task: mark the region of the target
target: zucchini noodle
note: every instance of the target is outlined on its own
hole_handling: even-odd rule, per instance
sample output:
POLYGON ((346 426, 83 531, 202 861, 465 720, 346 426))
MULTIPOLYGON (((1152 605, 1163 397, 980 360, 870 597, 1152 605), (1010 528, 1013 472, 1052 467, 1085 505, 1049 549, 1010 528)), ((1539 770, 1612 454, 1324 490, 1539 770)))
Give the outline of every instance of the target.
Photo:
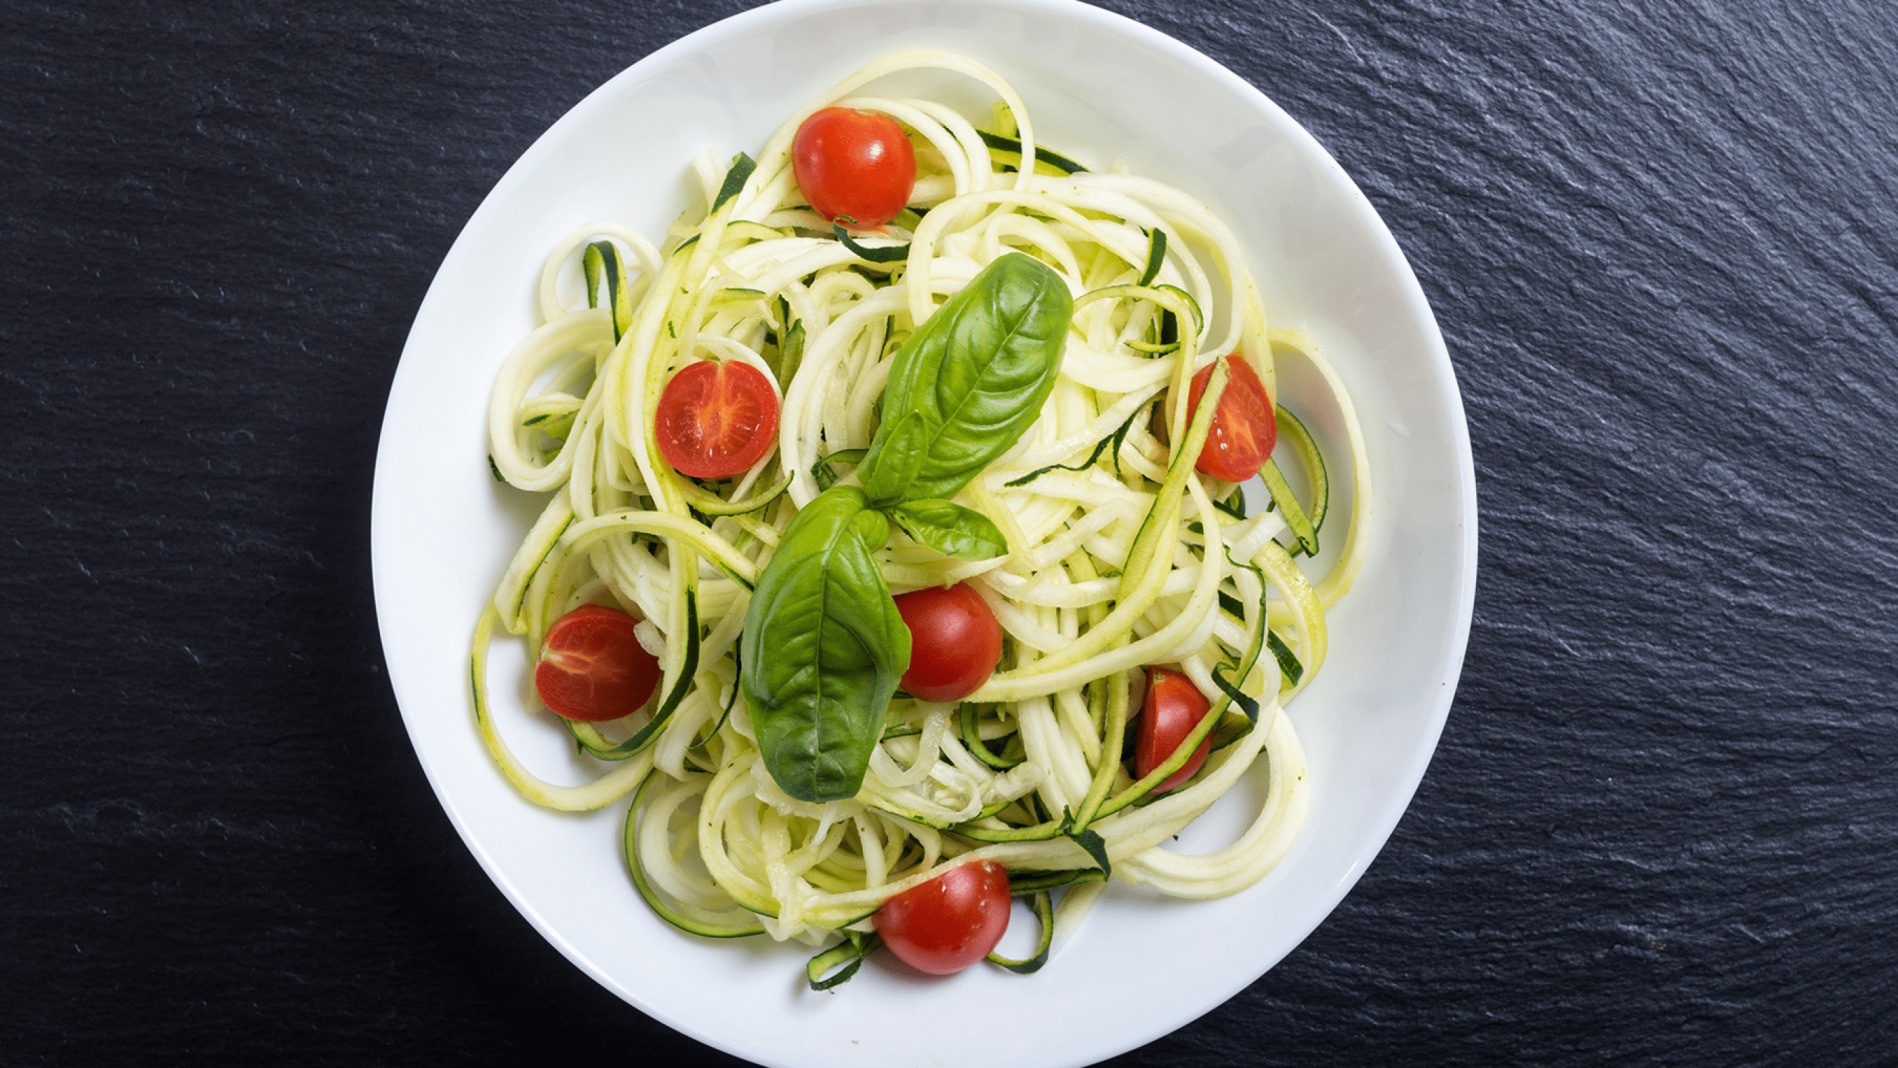
POLYGON ((760 934, 826 948, 825 967, 862 954, 870 917, 885 899, 974 859, 1002 863, 1043 922, 1043 950, 1066 939, 1107 878, 1194 899, 1232 894, 1260 880, 1289 849, 1307 809, 1306 759, 1282 705, 1320 670, 1327 644, 1325 611, 1348 589, 1362 562, 1369 476, 1352 402, 1318 349, 1298 332, 1271 327, 1235 234, 1189 194, 1133 174, 1092 172, 1041 148, 1024 102, 994 73, 961 55, 918 50, 880 58, 790 117, 751 160, 694 162, 705 205, 654 242, 620 225, 590 225, 558 240, 537 284, 540 324, 505 359, 487 415, 495 477, 548 498, 477 625, 470 673, 478 728, 501 773, 532 803, 564 811, 594 810, 631 798, 623 843, 636 889, 666 921, 712 938, 760 934), (793 800, 767 774, 740 688, 739 641, 752 591, 793 516, 831 482, 853 484, 897 350, 940 303, 1009 251, 1040 259, 1065 281, 1075 306, 1054 390, 1024 437, 955 496, 1005 535, 1008 554, 979 562, 947 557, 899 535, 873 555, 893 593, 968 581, 993 611, 1005 634, 1002 664, 963 704, 895 697, 858 796, 822 804, 793 800), (624 608, 664 673, 652 702, 626 720, 600 725, 557 720, 598 763, 599 777, 577 787, 546 782, 515 758, 498 733, 484 666, 496 628, 523 639, 532 663, 555 619, 588 601, 624 608), (1229 353, 1247 360, 1277 403, 1276 361, 1292 353, 1316 371, 1340 414, 1350 462, 1332 473, 1297 417, 1279 408, 1280 445, 1265 475, 1272 506, 1249 515, 1241 491, 1193 468, 1208 422, 1188 409, 1188 381, 1229 353), (919 175, 908 207, 880 232, 841 240, 799 193, 789 151, 801 120, 832 104, 880 111, 900 121, 914 145, 919 175), (765 373, 782 398, 778 437, 766 459, 735 479, 694 483, 667 466, 654 439, 653 410, 668 379, 700 358, 741 361, 765 373), (1124 759, 1147 665, 1172 665, 1212 700, 1212 710, 1166 763, 1136 782, 1124 759), (1262 806, 1231 845, 1189 857, 1166 844, 1246 775, 1261 780, 1262 806), (875 95, 887 77, 924 68, 986 89, 993 113, 974 119, 935 101, 875 95), (1210 736, 1213 754, 1184 786, 1154 792, 1210 736), (1322 575, 1307 577, 1320 526, 1343 545, 1322 575), (1324 526, 1332 479, 1348 475, 1352 505, 1324 526))

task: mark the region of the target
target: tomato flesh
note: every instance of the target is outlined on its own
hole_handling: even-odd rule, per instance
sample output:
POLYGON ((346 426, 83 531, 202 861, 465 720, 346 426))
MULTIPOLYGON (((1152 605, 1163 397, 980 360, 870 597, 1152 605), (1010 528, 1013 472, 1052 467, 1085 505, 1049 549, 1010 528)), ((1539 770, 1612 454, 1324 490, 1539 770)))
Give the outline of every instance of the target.
POLYGON ((626 612, 588 603, 564 615, 549 629, 534 674, 535 691, 550 710, 567 719, 595 722, 620 718, 636 711, 649 701, 662 674, 658 660, 639 643, 635 630, 637 620, 626 612))
POLYGON ((874 229, 884 225, 903 210, 915 185, 916 168, 913 148, 897 122, 886 114, 832 106, 814 113, 800 125, 792 145, 793 167, 798 186, 815 212, 832 222, 844 218, 853 229, 874 229))
POLYGON ((662 457, 675 469, 691 478, 720 479, 743 473, 763 459, 773 445, 778 428, 780 404, 769 380, 760 370, 739 361, 706 361, 690 363, 674 375, 662 392, 655 416, 654 434, 662 457))
MULTIPOLYGON (((1142 779, 1175 754, 1185 739, 1208 713, 1211 704, 1186 675, 1170 669, 1154 667, 1148 669, 1148 683, 1137 729, 1135 749, 1135 776, 1142 779)), ((1210 755, 1210 734, 1198 747, 1181 768, 1154 789, 1155 794, 1168 792, 1190 779, 1210 755)))
POLYGON ((873 914, 873 924, 881 939, 899 959, 920 971, 935 975, 955 974, 985 957, 1001 940, 1009 924, 1011 903, 1007 870, 991 861, 963 864, 889 899, 873 914))
POLYGON ((1002 631, 997 619, 978 594, 965 581, 946 588, 928 588, 894 597, 896 606, 911 634, 911 661, 901 680, 902 689, 913 696, 926 701, 957 701, 978 689, 991 676, 1001 656, 1002 631))
MULTIPOLYGON (((1237 353, 1223 358, 1231 370, 1228 382, 1219 399, 1204 446, 1195 464, 1200 472, 1228 482, 1242 482, 1256 476, 1273 451, 1276 439, 1276 422, 1271 400, 1251 364, 1237 353)), ((1215 363, 1199 371, 1192 379, 1189 391, 1189 410, 1196 410, 1209 382, 1215 363)))

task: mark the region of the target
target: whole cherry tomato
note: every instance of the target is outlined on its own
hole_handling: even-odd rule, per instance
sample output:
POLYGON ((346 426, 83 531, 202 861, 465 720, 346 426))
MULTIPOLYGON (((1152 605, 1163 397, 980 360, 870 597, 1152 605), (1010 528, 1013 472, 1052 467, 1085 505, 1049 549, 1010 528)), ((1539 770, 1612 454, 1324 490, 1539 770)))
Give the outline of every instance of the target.
MULTIPOLYGON (((1175 670, 1153 667, 1148 669, 1148 685, 1137 728, 1135 751, 1135 777, 1144 778, 1174 754, 1185 739, 1210 710, 1210 703, 1187 676, 1175 670)), ((1155 794, 1168 792, 1186 781, 1199 770, 1209 755, 1211 738, 1209 734, 1178 771, 1168 777, 1154 790, 1155 794)))
POLYGON ((792 145, 793 168, 799 188, 815 212, 832 222, 846 216, 852 229, 874 229, 882 226, 904 209, 915 184, 916 168, 913 148, 897 122, 886 114, 832 106, 814 113, 800 125, 792 145))
POLYGON ((706 361, 691 362, 675 374, 662 392, 655 417, 655 437, 661 454, 672 467, 691 478, 715 479, 732 477, 753 467, 769 452, 777 433, 780 403, 765 374, 740 361, 706 361))
POLYGON ((973 692, 991 676, 1001 656, 1002 630, 991 610, 966 582, 951 586, 926 588, 893 598, 912 638, 910 663, 901 680, 903 690, 925 701, 957 701, 973 692))
MULTIPOLYGON (((1223 358, 1231 369, 1228 384, 1219 399, 1205 443, 1195 464, 1202 473, 1230 482, 1242 482, 1255 476, 1270 457, 1276 441, 1276 422, 1271 401, 1261 381, 1247 360, 1237 353, 1223 358)), ((1215 364, 1202 369, 1192 379, 1189 391, 1189 410, 1196 409, 1209 381, 1215 364)))
POLYGON ((963 864, 886 901, 873 916, 873 925, 883 941, 900 960, 921 971, 937 975, 953 974, 984 958, 1001 940, 1009 924, 1011 906, 1007 870, 998 864, 984 861, 963 864))
POLYGON ((648 702, 661 676, 659 661, 640 644, 635 633, 636 618, 622 611, 589 603, 565 614, 549 629, 533 676, 537 693, 550 710, 567 719, 587 721, 611 720, 631 714, 648 702))

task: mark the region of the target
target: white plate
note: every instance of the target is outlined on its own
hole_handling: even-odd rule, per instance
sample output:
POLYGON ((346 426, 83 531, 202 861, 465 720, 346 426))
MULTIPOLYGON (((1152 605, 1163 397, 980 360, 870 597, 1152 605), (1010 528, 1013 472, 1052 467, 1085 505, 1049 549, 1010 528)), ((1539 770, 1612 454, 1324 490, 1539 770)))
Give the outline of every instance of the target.
MULTIPOLYGON (((789 0, 723 21, 656 52, 593 92, 534 144, 499 182, 452 247, 420 309, 392 386, 376 472, 372 538, 377 605, 392 684, 420 759, 453 824, 505 895, 570 960, 642 1011, 702 1041, 769 1066, 1078 1065, 1102 1059, 1171 1031, 1215 1007, 1280 960, 1335 906, 1380 849, 1409 801, 1435 746, 1460 668, 1472 608, 1476 543, 1473 469, 1461 405, 1442 340, 1416 280, 1371 206, 1321 146, 1253 87, 1186 45, 1121 17, 1065 0, 789 0), (581 818, 547 813, 524 803, 496 772, 475 734, 464 678, 469 630, 538 504, 490 479, 482 434, 490 380, 508 348, 531 328, 535 276, 553 241, 585 221, 624 221, 656 236, 686 204, 685 165, 701 149, 754 151, 792 107, 884 50, 925 45, 965 51, 997 70, 1022 93, 1047 144, 1103 164, 1123 154, 1133 168, 1198 193, 1242 235, 1276 321, 1306 325, 1329 350, 1360 405, 1377 479, 1375 534, 1361 584, 1333 613, 1331 661, 1291 713, 1311 759, 1311 816, 1290 856, 1252 891, 1216 902, 1176 902, 1127 891, 1110 895, 1040 974, 1023 978, 985 967, 930 982, 877 963, 831 994, 804 990, 802 947, 700 941, 662 924, 637 898, 621 865, 617 838, 623 807, 581 818)), ((582 777, 556 728, 504 715, 504 728, 523 757, 551 777, 582 777)), ((496 662, 496 694, 520 692, 519 655, 496 662)), ((1208 840, 1232 820, 1217 808, 1187 840, 1208 840)), ((1336 435, 1335 420, 1317 410, 1322 435, 1336 435)))

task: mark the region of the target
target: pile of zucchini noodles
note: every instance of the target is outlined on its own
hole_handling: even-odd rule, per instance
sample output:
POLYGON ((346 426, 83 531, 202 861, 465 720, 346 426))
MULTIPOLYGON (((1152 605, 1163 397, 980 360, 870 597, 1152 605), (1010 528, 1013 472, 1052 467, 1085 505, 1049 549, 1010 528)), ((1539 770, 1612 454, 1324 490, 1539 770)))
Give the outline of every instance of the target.
POLYGON ((766 935, 834 948, 812 959, 811 980, 867 951, 868 918, 885 899, 972 858, 1002 862, 1042 923, 1040 946, 1027 971, 1080 919, 1109 877, 1186 898, 1228 895, 1257 882, 1289 848, 1307 805, 1303 750, 1280 706, 1310 680, 1326 654, 1325 610, 1349 587, 1362 559, 1361 518, 1370 485, 1351 401, 1319 352, 1295 332, 1271 329, 1233 233, 1186 193, 1139 176, 1091 171, 1039 147, 1025 104, 996 74, 961 55, 919 50, 880 58, 789 117, 752 160, 695 162, 708 209, 674 225, 658 247, 625 227, 592 224, 558 243, 539 280, 540 325, 505 360, 488 411, 492 469, 511 487, 550 494, 475 630, 471 670, 478 727, 499 768, 529 801, 557 810, 596 810, 632 793, 623 846, 639 892, 667 920, 704 936, 766 935), (992 561, 953 560, 899 537, 876 554, 892 593, 968 580, 994 611, 1006 634, 1003 663, 982 688, 958 706, 896 696, 859 796, 817 805, 787 797, 762 766, 738 685, 737 648, 751 588, 793 514, 832 481, 845 481, 872 436, 893 353, 941 301, 1010 249, 1041 258, 1067 281, 1076 307, 1056 388, 1034 427, 956 499, 997 523, 1012 551, 992 561), (586 600, 627 608, 665 673, 653 703, 617 725, 561 722, 604 771, 581 786, 552 784, 522 766, 496 731, 484 663, 496 625, 525 639, 531 662, 552 622, 586 600), (1342 549, 1320 581, 1309 581, 1295 557, 1314 554, 1329 499, 1327 470, 1304 426, 1280 407, 1280 446, 1264 475, 1273 506, 1248 516, 1240 490, 1173 461, 1167 442, 1187 438, 1186 381, 1223 354, 1243 353, 1276 399, 1275 358, 1291 348, 1320 373, 1344 419, 1353 489, 1342 549), (878 235, 844 236, 806 207, 792 174, 789 146, 802 118, 833 103, 888 113, 913 132, 919 175, 909 208, 878 235), (783 393, 777 450, 741 478, 700 485, 667 468, 652 438, 652 407, 669 377, 687 360, 740 360, 764 371, 783 393), (1215 703, 1181 753, 1211 733, 1215 752, 1191 783, 1156 798, 1122 763, 1146 665, 1175 664, 1215 703), (1170 852, 1165 843, 1251 771, 1265 777, 1263 806, 1234 843, 1204 856, 1170 852), (993 114, 976 121, 932 99, 886 99, 865 91, 886 76, 923 67, 971 79, 994 94, 993 114), (1166 523, 1154 551, 1129 556, 1147 522, 1166 523))

